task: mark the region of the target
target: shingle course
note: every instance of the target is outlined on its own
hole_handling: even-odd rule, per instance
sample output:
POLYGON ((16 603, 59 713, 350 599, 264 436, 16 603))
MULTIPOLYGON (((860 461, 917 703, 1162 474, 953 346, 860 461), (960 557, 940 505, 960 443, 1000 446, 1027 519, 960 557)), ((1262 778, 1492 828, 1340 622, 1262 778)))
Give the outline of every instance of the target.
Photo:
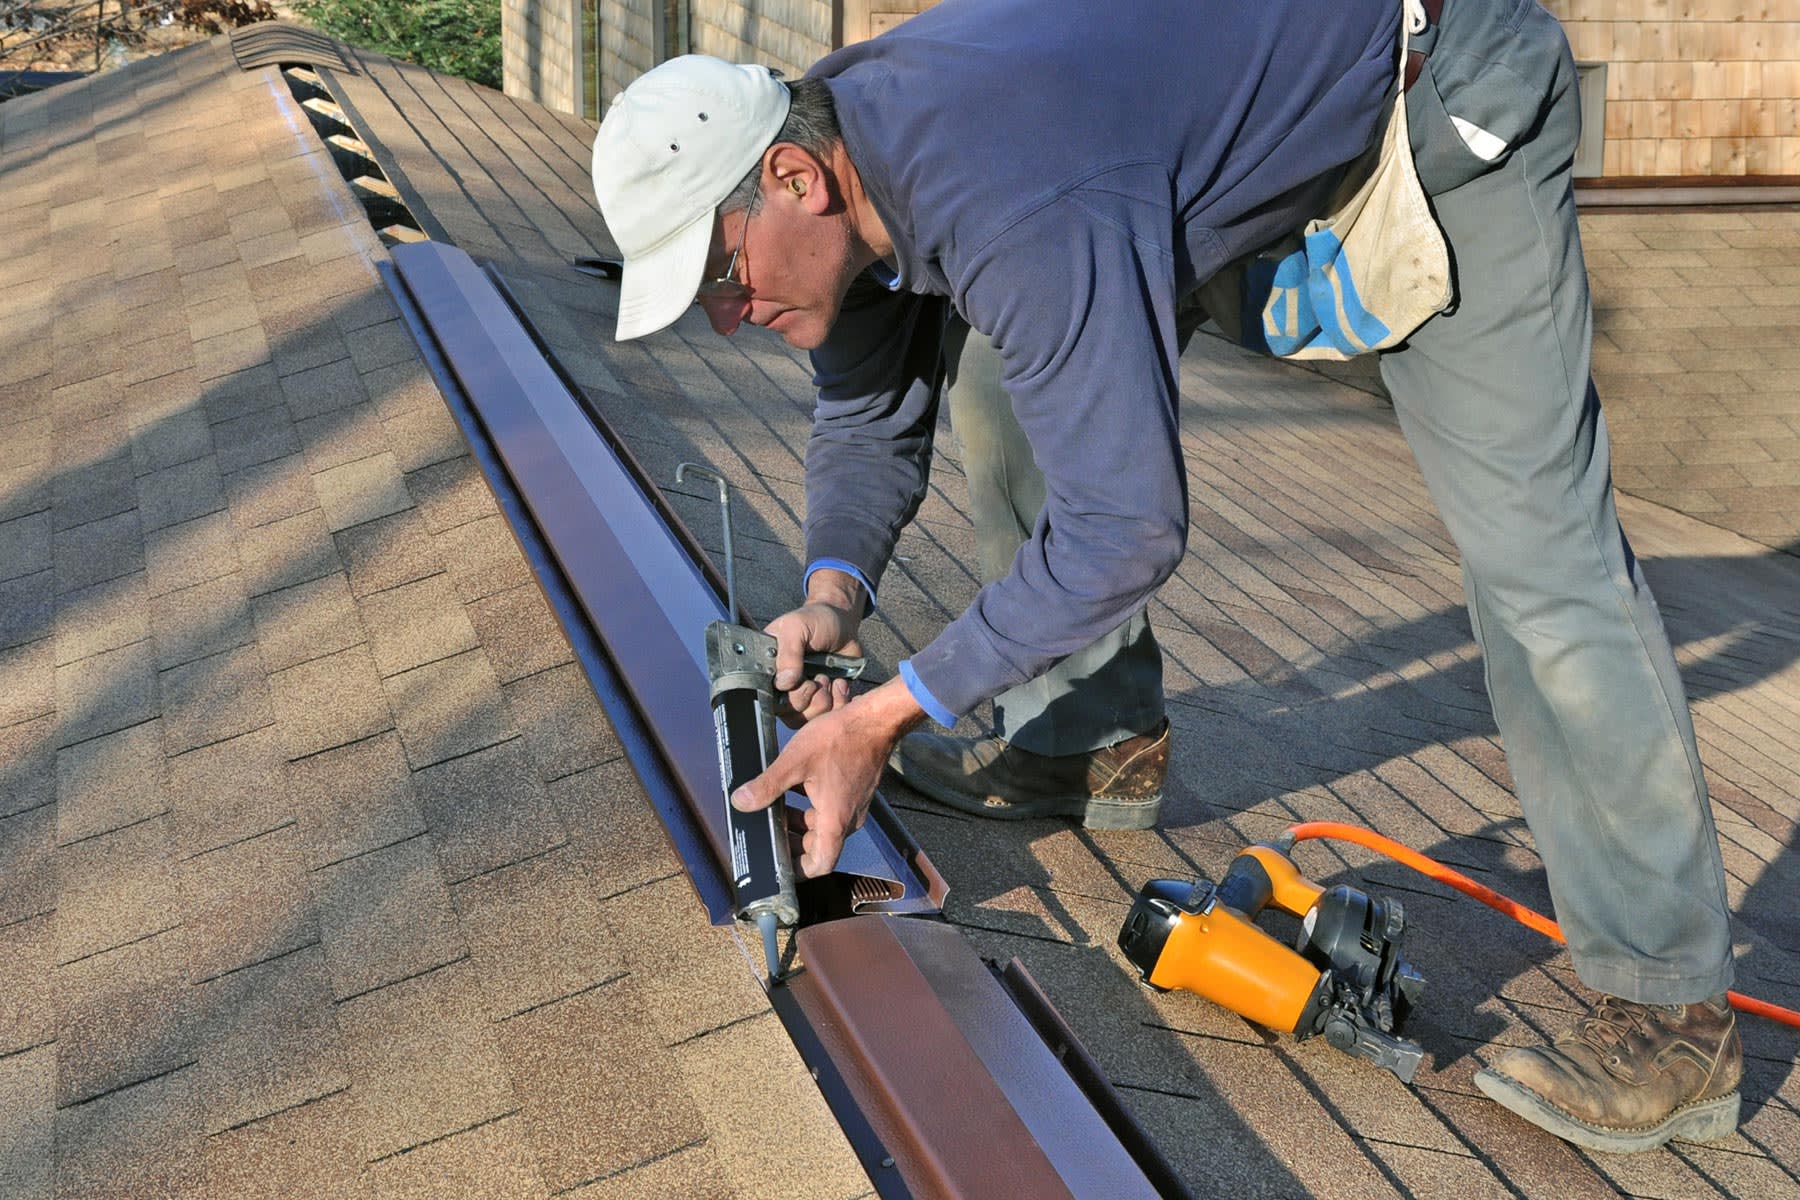
POLYGON ((412 472, 467 454, 467 447, 456 424, 442 404, 433 396, 427 401, 388 418, 386 424, 389 442, 394 446, 401 471, 412 472))
POLYGON ((45 716, 0 727, 0 817, 51 805, 57 797, 54 770, 55 751, 54 738, 55 721, 53 716, 45 716))
POLYGON ((62 746, 139 724, 156 716, 164 708, 158 685, 154 644, 147 638, 56 666, 55 671, 55 705, 58 718, 58 740, 62 746))
POLYGON ((187 985, 184 932, 174 928, 159 935, 57 967, 57 1104, 62 1108, 192 1064, 200 1048, 192 1018, 194 997, 187 985))
POLYGON ((160 668, 167 669, 248 644, 255 638, 243 576, 241 571, 156 597, 149 603, 160 668))
POLYGON ((138 823, 169 810, 167 771, 158 720, 149 721, 55 751, 54 788, 57 842, 68 844, 138 823))
POLYGON ((273 730, 265 726, 183 752, 171 754, 167 764, 173 834, 170 850, 179 858, 186 859, 278 829, 292 821, 282 747, 273 730))
POLYGON ((676 1068, 672 1054, 647 1036, 637 1016, 651 1000, 627 977, 509 1019, 497 1028, 547 1184, 557 1192, 611 1174, 644 1160, 698 1141, 703 1128, 700 1111, 686 1094, 662 1085, 676 1068), (592 1062, 609 1063, 605 1079, 590 1069, 592 1062))
POLYGON ((324 413, 298 422, 295 427, 303 446, 309 469, 316 473, 366 459, 393 449, 398 450, 404 471, 404 447, 390 445, 388 432, 373 404, 361 403, 352 407, 324 413))
POLYGON ((247 520, 298 507, 295 515, 281 516, 241 532, 238 551, 249 595, 255 597, 337 574, 343 569, 330 532, 307 475, 296 466, 292 473, 275 463, 268 469, 251 469, 276 486, 263 494, 263 499, 275 501, 265 509, 240 511, 247 520))
POLYGON ((292 452, 223 476, 222 481, 235 526, 241 531, 246 531, 317 509, 318 499, 302 456, 297 454, 297 442, 292 452))
MULTIPOLYGON (((0 928, 0 975, 12 982, 10 987, 0 990, 0 1063, 12 1061, 34 1046, 42 1057, 33 1068, 44 1070, 43 1105, 46 1112, 51 1104, 51 1079, 54 1069, 55 1005, 54 913, 47 913, 16 921, 0 928)), ((5 1170, 16 1167, 11 1156, 0 1162, 0 1183, 6 1180, 5 1170)))
POLYGON ((568 661, 573 653, 535 581, 487 596, 468 605, 467 611, 481 644, 486 648, 502 685, 568 661))
POLYGON ((360 608, 371 635, 371 647, 382 675, 389 676, 469 650, 478 645, 474 630, 446 575, 438 573, 363 596, 360 608))
POLYGON ((375 1194, 368 1179, 367 1152, 354 1101, 344 1091, 205 1138, 203 1169, 204 1194, 254 1200, 285 1200, 297 1180, 302 1181, 310 1200, 370 1200, 375 1194))
POLYGON ((421 808, 433 833, 445 879, 453 884, 541 854, 565 843, 567 838, 520 742, 516 738, 418 770, 414 777, 421 808))
POLYGON ((204 1130, 214 1134, 339 1093, 350 1083, 338 1047, 337 1023, 321 953, 315 944, 212 979, 195 988, 195 1001, 204 1014, 199 1023, 205 1045, 198 1069, 204 1130))
POLYGON ((475 649, 388 676, 383 682, 393 708, 395 722, 414 771, 511 739, 516 733, 492 667, 482 649, 475 649))
POLYGON ((619 757, 623 751, 615 732, 594 703, 593 689, 580 669, 571 663, 521 678, 504 686, 508 703, 542 779, 555 780, 619 757))
POLYGON ((170 868, 171 817, 162 815, 57 848, 54 858, 58 963, 74 962, 163 933, 179 925, 179 909, 170 868))
POLYGON ((399 1200, 428 1200, 444 1194, 492 1196, 497 1200, 541 1200, 549 1195, 535 1163, 522 1117, 512 1116, 497 1119, 403 1153, 384 1158, 370 1167, 383 1196, 399 1200))
POLYGON ((614 932, 603 918, 586 871, 567 849, 555 849, 467 879, 452 888, 452 895, 471 948, 471 967, 479 980, 486 1012, 497 1021, 541 1005, 571 996, 622 974, 625 964, 614 932))
POLYGON ((128 567, 131 563, 130 555, 142 554, 142 565, 147 566, 150 594, 154 596, 192 586, 233 572, 238 569, 234 535, 227 514, 218 512, 143 534, 141 543, 136 542, 139 523, 134 509, 129 525, 114 531, 121 540, 128 539, 121 556, 128 567))
POLYGON ((393 728, 393 719, 372 657, 365 646, 358 646, 271 674, 268 680, 287 757, 297 758, 360 740, 393 728))
POLYGON ((389 732, 301 758, 289 764, 293 808, 308 867, 316 869, 412 838, 426 831, 409 769, 396 735, 389 732))
POLYGON ((27 919, 54 913, 59 901, 54 850, 56 818, 53 804, 47 804, 0 818, 0 930, 27 919))
POLYGON ((457 968, 452 967, 371 991, 338 1005, 346 1059, 371 1158, 378 1159, 458 1132, 517 1111, 518 1100, 488 1024, 466 1009, 458 996, 457 968))
POLYGON ((262 664, 267 671, 276 671, 364 643, 365 633, 343 571, 334 571, 317 579, 258 595, 253 602, 262 664))
POLYGON ((106 1196, 126 1200, 152 1200, 186 1194, 198 1183, 204 1145, 200 1132, 199 1103, 192 1067, 165 1074, 73 1107, 58 1109, 56 1116, 57 1159, 56 1170, 58 1197, 106 1196))
POLYGON ((255 647, 243 646, 161 671, 162 710, 164 717, 164 744, 171 755, 225 741, 271 724, 274 719, 265 669, 255 647))
POLYGON ((429 837, 418 834, 316 867, 312 879, 319 907, 321 935, 336 997, 340 1000, 370 992, 399 980, 410 979, 467 957, 467 949, 438 866, 434 845, 429 837))
POLYGON ((465 454, 415 470, 407 476, 407 486, 415 496, 428 530, 434 534, 496 512, 492 499, 472 458, 465 454))
POLYGON ((393 453, 386 451, 315 473, 314 485, 331 530, 335 532, 412 507, 414 502, 393 453))
POLYGON ((137 478, 138 506, 143 529, 148 532, 195 519, 224 509, 226 505, 221 483, 219 466, 211 456, 193 459, 137 478))

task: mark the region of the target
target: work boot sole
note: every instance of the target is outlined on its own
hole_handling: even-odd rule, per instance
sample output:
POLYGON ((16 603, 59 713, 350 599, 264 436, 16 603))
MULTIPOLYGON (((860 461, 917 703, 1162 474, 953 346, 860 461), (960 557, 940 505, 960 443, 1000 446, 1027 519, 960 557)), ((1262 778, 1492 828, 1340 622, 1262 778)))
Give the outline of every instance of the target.
POLYGON ((1740 1096, 1736 1091, 1714 1099, 1682 1106, 1657 1125, 1638 1128, 1613 1128, 1591 1124, 1563 1110, 1511 1078, 1488 1069, 1478 1070, 1473 1081, 1486 1096, 1533 1124, 1569 1142, 1591 1150, 1609 1153, 1635 1153, 1654 1149, 1673 1139, 1705 1143, 1729 1137, 1738 1127, 1740 1096))
POLYGON ((962 791, 911 765, 904 772, 898 769, 899 753, 896 749, 889 766, 901 781, 917 792, 947 807, 985 819, 1016 820, 1048 818, 1080 818, 1085 828, 1097 830, 1142 830, 1154 827, 1158 821, 1163 797, 1161 793, 1145 798, 1119 799, 1086 796, 1044 797, 1025 802, 1009 802, 996 797, 979 796, 962 791))

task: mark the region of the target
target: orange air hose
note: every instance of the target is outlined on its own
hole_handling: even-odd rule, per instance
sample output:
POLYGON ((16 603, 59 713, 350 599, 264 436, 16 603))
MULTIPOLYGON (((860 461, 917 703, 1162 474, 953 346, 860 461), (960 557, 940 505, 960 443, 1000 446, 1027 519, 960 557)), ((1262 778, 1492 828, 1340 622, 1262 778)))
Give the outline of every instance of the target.
MULTIPOLYGON (((1280 841, 1289 846, 1304 840, 1321 839, 1351 842, 1382 854, 1434 880, 1473 898, 1560 943, 1567 942, 1557 923, 1508 897, 1453 870, 1404 844, 1364 828, 1335 822, 1317 821, 1297 824, 1286 830, 1280 841)), ((1800 1028, 1800 1012, 1735 992, 1727 992, 1729 1000, 1735 1010, 1800 1028)))

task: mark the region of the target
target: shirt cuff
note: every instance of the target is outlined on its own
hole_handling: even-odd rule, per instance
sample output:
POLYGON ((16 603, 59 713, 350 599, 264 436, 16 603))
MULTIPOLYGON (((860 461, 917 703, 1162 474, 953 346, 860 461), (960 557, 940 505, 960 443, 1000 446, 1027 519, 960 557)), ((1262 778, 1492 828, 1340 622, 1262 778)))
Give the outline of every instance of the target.
POLYGON ((957 716, 945 707, 934 697, 915 672, 911 660, 907 659, 899 662, 899 674, 914 699, 930 718, 947 729, 955 727, 957 716))
POLYGON ((816 571, 827 568, 838 570, 851 575, 864 587, 866 599, 862 616, 866 617, 874 611, 876 606, 875 590, 869 580, 859 568, 844 560, 827 557, 822 557, 809 563, 803 575, 803 596, 810 585, 810 579, 816 571))

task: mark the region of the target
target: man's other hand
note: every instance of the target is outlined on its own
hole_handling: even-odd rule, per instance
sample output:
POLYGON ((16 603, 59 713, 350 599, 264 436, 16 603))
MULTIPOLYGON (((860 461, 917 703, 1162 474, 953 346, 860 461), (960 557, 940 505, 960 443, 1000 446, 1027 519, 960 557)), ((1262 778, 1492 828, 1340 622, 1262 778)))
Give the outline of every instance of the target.
POLYGON ((809 879, 831 872, 848 835, 861 826, 890 752, 903 734, 921 722, 925 715, 898 677, 853 700, 844 702, 801 727, 765 772, 733 792, 731 803, 743 812, 766 808, 789 789, 803 790, 813 805, 804 815, 806 827, 798 870, 809 879))
POLYGON ((865 603, 865 592, 854 576, 831 568, 820 568, 808 580, 808 593, 805 604, 771 621, 764 631, 777 638, 778 648, 774 683, 788 707, 781 715, 793 725, 814 719, 849 702, 848 681, 805 677, 804 655, 818 652, 860 656, 862 652, 857 636, 865 603))

